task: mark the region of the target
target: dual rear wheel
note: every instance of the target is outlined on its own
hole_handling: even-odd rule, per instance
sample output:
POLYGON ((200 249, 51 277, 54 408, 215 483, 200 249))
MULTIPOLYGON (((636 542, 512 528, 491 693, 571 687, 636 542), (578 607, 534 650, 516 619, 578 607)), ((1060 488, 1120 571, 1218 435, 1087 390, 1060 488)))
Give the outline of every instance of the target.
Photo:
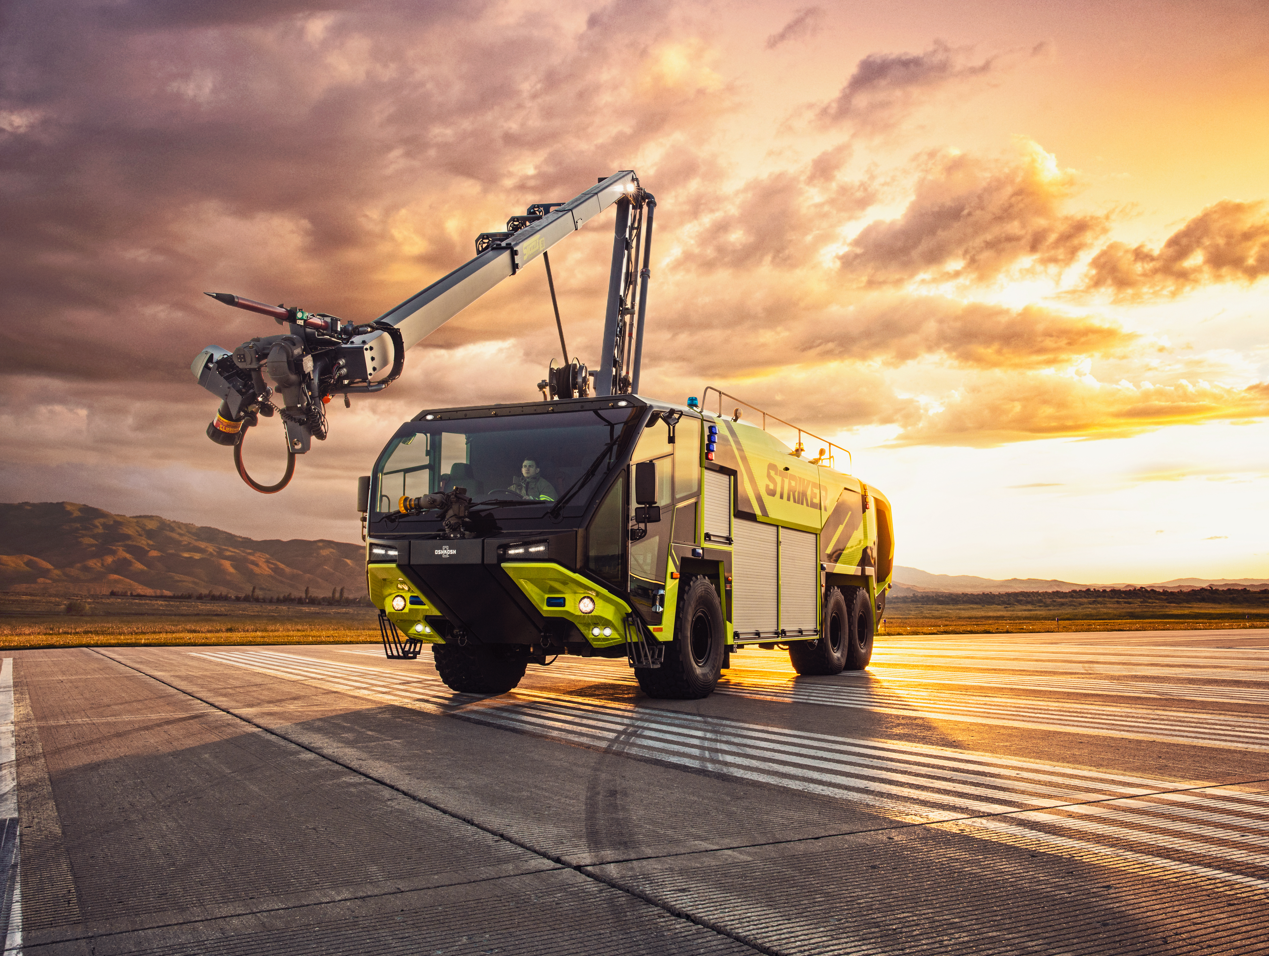
POLYGON ((832 675, 847 670, 861 670, 867 667, 871 657, 873 643, 874 621, 867 592, 862 589, 830 587, 825 594, 822 631, 818 640, 793 642, 789 646, 791 662, 798 673, 804 675, 832 675))

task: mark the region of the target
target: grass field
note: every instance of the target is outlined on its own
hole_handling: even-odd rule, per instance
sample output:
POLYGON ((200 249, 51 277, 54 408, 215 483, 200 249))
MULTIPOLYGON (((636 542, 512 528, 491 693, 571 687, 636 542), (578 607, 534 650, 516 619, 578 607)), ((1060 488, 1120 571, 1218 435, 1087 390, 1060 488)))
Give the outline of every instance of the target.
MULTIPOLYGON (((165 598, 95 597, 77 599, 78 607, 65 597, 0 592, 0 648, 134 645, 361 643, 380 640, 373 607, 293 604, 262 604, 165 598)), ((1036 592, 1002 595, 931 594, 891 598, 880 634, 1029 633, 1064 631, 1119 631, 1200 628, 1269 628, 1269 592, 1138 592, 1036 592)))
POLYGON ((336 606, 292 604, 258 604, 216 601, 102 596, 77 599, 87 613, 67 613, 68 599, 44 595, 29 595, 0 592, 0 648, 125 645, 283 644, 316 643, 360 643, 379 640, 376 609, 368 606, 336 606))
POLYGON ((899 634, 1058 632, 1063 631, 1113 631, 1269 627, 1269 590, 1214 590, 1168 591, 1144 589, 1057 591, 1053 592, 1020 592, 1004 594, 970 594, 924 593, 892 597, 887 606, 882 632, 899 634))

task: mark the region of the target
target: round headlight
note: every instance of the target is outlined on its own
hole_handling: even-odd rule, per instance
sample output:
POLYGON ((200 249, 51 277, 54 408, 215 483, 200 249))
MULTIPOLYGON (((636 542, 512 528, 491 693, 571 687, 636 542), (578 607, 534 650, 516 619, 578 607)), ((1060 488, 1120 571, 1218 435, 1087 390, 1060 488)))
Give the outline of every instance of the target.
POLYGON ((587 595, 580 598, 578 605, 579 612, 585 615, 589 615, 595 611, 596 603, 593 597, 587 595))
POLYGON ((402 594, 397 594, 392 597, 390 603, 392 610, 400 612, 405 610, 408 602, 406 596, 402 594))

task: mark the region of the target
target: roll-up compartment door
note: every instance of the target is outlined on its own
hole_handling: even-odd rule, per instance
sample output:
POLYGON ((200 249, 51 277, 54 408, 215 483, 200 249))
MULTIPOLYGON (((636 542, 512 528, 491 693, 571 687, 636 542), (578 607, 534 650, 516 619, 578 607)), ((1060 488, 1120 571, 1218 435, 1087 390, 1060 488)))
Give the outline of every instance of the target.
POLYGON ((780 628, 792 635, 813 632, 818 625, 819 583, 819 561, 816 534, 781 527, 779 531, 780 628))
POLYGON ((733 577, 733 625, 740 639, 774 635, 777 629, 778 585, 778 542, 776 526, 737 517, 734 522, 732 571, 733 577))
POLYGON ((732 477, 728 474, 708 470, 704 471, 703 503, 703 532, 707 537, 730 539, 732 535, 732 477))

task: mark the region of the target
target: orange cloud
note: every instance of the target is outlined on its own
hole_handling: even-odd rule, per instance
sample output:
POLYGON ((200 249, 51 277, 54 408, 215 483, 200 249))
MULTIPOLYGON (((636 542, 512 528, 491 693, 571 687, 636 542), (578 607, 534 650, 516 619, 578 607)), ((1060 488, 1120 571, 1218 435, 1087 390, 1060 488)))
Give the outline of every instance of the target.
POLYGON ((1157 252, 1142 244, 1132 247, 1120 242, 1111 242, 1091 259, 1086 278, 1086 289, 1108 289, 1118 298, 1133 298, 1159 293, 1177 294, 1200 285, 1222 282, 1239 281, 1249 284, 1269 274, 1269 219, 1263 202, 1238 202, 1225 200, 1206 208, 1166 240, 1157 252))
POLYGON ((1168 385, 1103 384, 1084 376, 1035 373, 1005 375, 996 373, 982 376, 938 405, 907 416, 898 444, 974 445, 982 447, 1038 438, 1123 436, 1177 424, 1269 417, 1269 382, 1241 389, 1201 382, 1196 385, 1184 380, 1168 385))
POLYGON ((869 286, 896 285, 917 279, 990 281, 1015 264, 1026 263, 1036 267, 1066 269, 1107 229, 1105 216, 1065 214, 1061 206, 1075 188, 1075 174, 1058 168, 1052 156, 1029 142, 1024 157, 1017 164, 1000 166, 963 154, 947 152, 931 155, 911 202, 898 219, 868 223, 854 238, 839 260, 843 271, 869 286))

